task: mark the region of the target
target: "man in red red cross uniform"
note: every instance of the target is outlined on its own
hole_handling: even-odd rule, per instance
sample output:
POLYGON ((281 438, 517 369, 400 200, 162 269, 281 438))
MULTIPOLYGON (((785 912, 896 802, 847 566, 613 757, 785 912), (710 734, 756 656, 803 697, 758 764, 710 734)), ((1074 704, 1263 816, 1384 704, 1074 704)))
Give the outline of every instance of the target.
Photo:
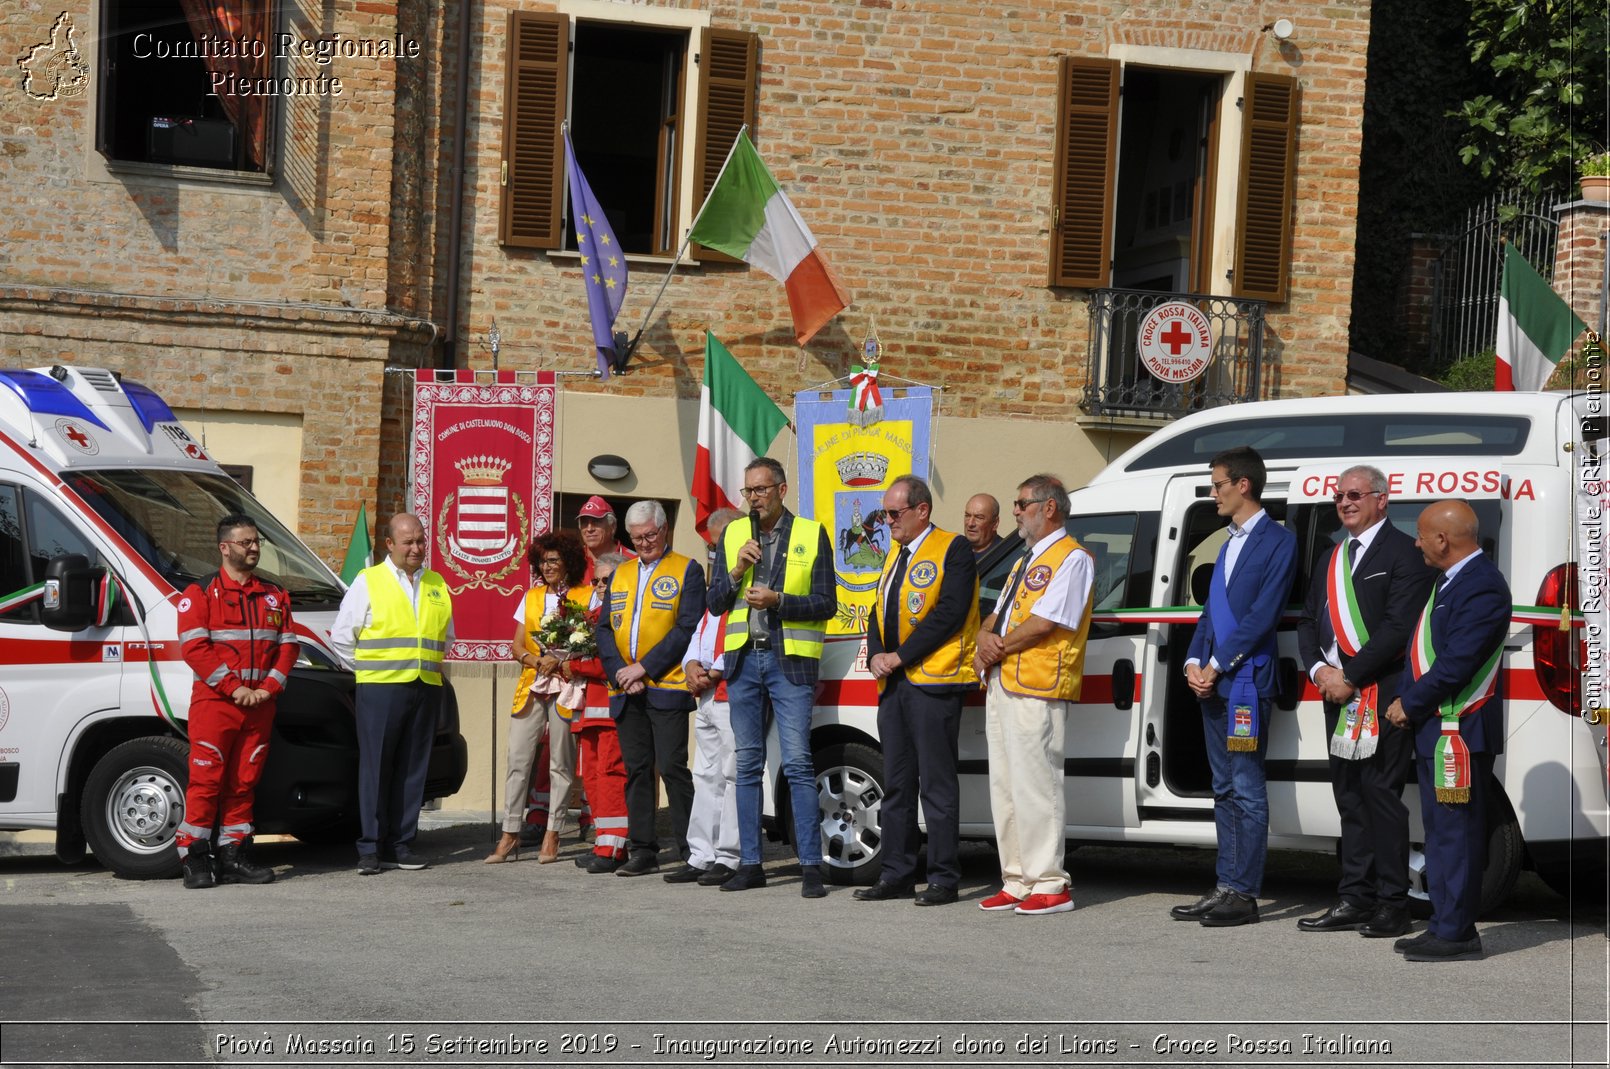
POLYGON ((277 696, 282 692, 300 649, 293 634, 289 594, 284 589, 254 575, 262 550, 258 529, 248 516, 227 515, 216 527, 222 568, 204 584, 191 584, 177 602, 182 655, 195 674, 188 717, 190 751, 184 822, 178 827, 176 839, 187 889, 210 887, 217 883, 266 883, 274 881, 273 870, 253 864, 243 853, 252 829, 254 791, 266 760, 277 696))

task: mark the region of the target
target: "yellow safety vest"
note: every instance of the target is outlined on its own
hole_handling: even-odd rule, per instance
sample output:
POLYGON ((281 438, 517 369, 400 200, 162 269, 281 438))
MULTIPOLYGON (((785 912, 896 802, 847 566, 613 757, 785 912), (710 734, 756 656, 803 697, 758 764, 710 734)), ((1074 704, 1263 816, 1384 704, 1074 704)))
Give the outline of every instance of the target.
MULTIPOLYGON (((654 577, 649 581, 647 601, 639 607, 636 602, 643 563, 638 559, 628 560, 618 566, 612 578, 608 599, 611 626, 617 650, 622 660, 629 664, 642 659, 632 657, 630 651, 632 621, 635 613, 638 620, 638 654, 656 646, 676 625, 680 598, 683 593, 683 583, 692 561, 687 557, 668 550, 658 561, 648 565, 654 577)), ((659 679, 645 679, 645 686, 657 690, 686 692, 686 679, 680 650, 675 665, 659 679)), ((611 677, 607 682, 611 695, 623 693, 611 677)))
POLYGON ((371 606, 371 621, 360 633, 355 649, 356 677, 358 683, 408 683, 418 678, 431 685, 442 685, 441 666, 445 655, 447 630, 451 619, 451 595, 442 577, 435 571, 425 570, 421 577, 417 617, 408 592, 389 563, 382 563, 363 570, 371 606))
MULTIPOLYGON (((782 594, 808 596, 811 591, 811 579, 821 541, 822 525, 816 521, 794 516, 784 571, 782 594)), ((828 621, 785 620, 781 622, 784 655, 821 659, 828 621)), ((724 653, 738 650, 749 641, 749 607, 743 599, 743 592, 750 583, 746 582, 738 586, 739 597, 728 614, 724 653)), ((723 566, 730 573, 736 562, 739 548, 756 534, 752 524, 736 521, 728 524, 723 537, 723 566)))
MULTIPOLYGON (((1077 700, 1081 691, 1084 655, 1092 608, 1087 599, 1077 631, 1057 625, 1034 646, 1006 656, 999 666, 1003 690, 1024 696, 1054 700, 1077 700)), ((1006 608, 1009 632, 1028 619, 1034 606, 1049 587, 1052 578, 1070 555, 1084 550, 1071 535, 1064 534, 1037 556, 1018 560, 1005 586, 1010 590, 1019 572, 1024 573, 1012 603, 1006 608)))
MULTIPOLYGON (((540 629, 545 613, 548 588, 540 582, 527 591, 524 601, 524 637, 522 652, 540 656, 542 651, 531 635, 540 629)), ((524 665, 514 696, 511 712, 517 712, 522 709, 536 678, 536 669, 524 665)), ((568 590, 564 598, 576 604, 584 610, 588 608, 591 598, 590 587, 579 585, 568 590)))
MULTIPOLYGON (((873 608, 873 618, 879 627, 885 652, 895 652, 936 605, 944 580, 944 561, 948 549, 959 535, 934 527, 922 541, 917 551, 910 556, 903 581, 895 642, 881 632, 886 616, 886 589, 899 553, 891 552, 887 557, 873 608)), ((904 666, 905 677, 916 686, 952 686, 979 682, 973 666, 979 620, 976 577, 968 598, 968 616, 960 630, 918 663, 904 666)), ((879 678, 878 687, 880 694, 887 681, 879 678)))

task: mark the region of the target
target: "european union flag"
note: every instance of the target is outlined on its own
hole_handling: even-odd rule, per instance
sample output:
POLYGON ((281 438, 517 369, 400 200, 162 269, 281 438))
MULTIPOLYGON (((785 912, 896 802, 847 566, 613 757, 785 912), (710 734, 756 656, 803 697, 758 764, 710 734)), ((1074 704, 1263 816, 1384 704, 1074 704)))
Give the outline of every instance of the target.
POLYGON ((609 378, 615 352, 613 326, 627 289, 627 270, 624 256, 617 243, 603 211, 598 204, 579 167, 566 129, 564 134, 572 213, 601 375, 604 380, 609 378))

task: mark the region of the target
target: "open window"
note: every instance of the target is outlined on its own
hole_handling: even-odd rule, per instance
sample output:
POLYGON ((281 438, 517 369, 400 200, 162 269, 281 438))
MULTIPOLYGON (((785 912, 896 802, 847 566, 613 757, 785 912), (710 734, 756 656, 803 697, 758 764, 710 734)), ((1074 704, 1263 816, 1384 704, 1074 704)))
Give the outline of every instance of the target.
POLYGON ((276 96, 262 83, 272 75, 278 0, 102 0, 98 100, 97 148, 108 160, 199 167, 229 171, 268 173, 271 169, 271 137, 276 96))
POLYGON ((1298 107, 1297 82, 1290 77, 1258 73, 1171 68, 1102 58, 1065 57, 1060 61, 1050 269, 1051 285, 1090 288, 1116 287, 1182 293, 1211 293, 1215 288, 1215 264, 1229 264, 1232 296, 1277 302, 1286 300, 1298 107), (1234 248, 1214 248, 1215 215, 1234 208, 1234 248), (1220 165, 1224 154, 1233 154, 1234 169, 1220 165))
POLYGON ((740 128, 755 121, 758 38, 750 33, 699 26, 620 21, 555 13, 512 11, 509 20, 500 241, 507 246, 556 250, 575 247, 573 231, 565 225, 563 122, 568 119, 577 160, 625 253, 672 256, 714 181, 740 128))

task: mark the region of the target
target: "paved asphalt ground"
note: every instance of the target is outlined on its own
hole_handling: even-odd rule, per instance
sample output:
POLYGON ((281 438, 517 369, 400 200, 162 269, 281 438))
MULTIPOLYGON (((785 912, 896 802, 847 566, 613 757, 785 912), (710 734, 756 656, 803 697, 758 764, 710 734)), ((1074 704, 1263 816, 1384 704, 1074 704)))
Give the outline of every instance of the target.
POLYGON ((481 865, 494 835, 488 824, 434 827, 416 844, 435 862, 429 870, 358 877, 348 848, 266 842, 256 856, 279 871, 275 885, 185 892, 177 881, 123 882, 90 862, 70 868, 35 850, 0 856, 0 1064, 227 1064, 1080 1065, 1163 1064, 1606 1065, 1607 945, 1603 903, 1573 908, 1528 873, 1504 908, 1481 925, 1488 956, 1482 963, 1408 964, 1387 942, 1298 932, 1294 921, 1328 905, 1336 873, 1329 857, 1272 853, 1260 925, 1216 931, 1167 919, 1168 906, 1197 897, 1212 881, 1211 853, 1176 849, 1087 847, 1070 854, 1078 911, 1044 918, 982 913, 976 903, 994 889, 994 856, 986 845, 966 846, 962 903, 926 910, 906 902, 862 903, 837 886, 824 901, 801 900, 796 865, 773 845, 768 888, 744 893, 580 873, 568 844, 560 864, 481 865))

